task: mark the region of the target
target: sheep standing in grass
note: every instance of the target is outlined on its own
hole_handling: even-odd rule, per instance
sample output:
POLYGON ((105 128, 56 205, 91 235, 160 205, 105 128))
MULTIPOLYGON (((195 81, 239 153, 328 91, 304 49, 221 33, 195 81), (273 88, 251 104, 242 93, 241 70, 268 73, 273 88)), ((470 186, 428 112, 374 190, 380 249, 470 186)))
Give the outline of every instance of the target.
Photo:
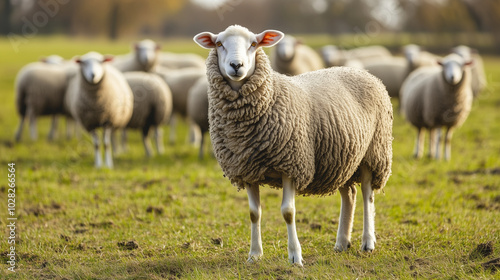
POLYGON ((300 43, 297 39, 292 36, 288 35, 276 45, 271 55, 271 64, 273 69, 278 72, 287 75, 296 75, 311 71, 322 69, 324 66, 320 56, 315 51, 309 47, 300 43))
POLYGON ((465 121, 471 109, 473 96, 472 94, 470 62, 455 54, 450 54, 444 58, 438 63, 442 66, 423 67, 412 72, 403 85, 401 91, 401 107, 408 121, 417 128, 417 138, 415 148, 414 156, 418 158, 422 157, 423 153, 424 135, 423 130, 427 128, 430 132, 429 155, 431 157, 439 158, 439 145, 440 141, 439 132, 441 127, 446 128, 444 158, 450 161, 451 153, 451 140, 453 131, 465 121))
POLYGON ((477 51, 463 45, 461 45, 456 47, 451 51, 463 57, 467 61, 472 61, 471 70, 471 81, 472 89, 474 97, 477 97, 480 93, 487 85, 486 75, 484 69, 483 61, 481 57, 477 52, 477 51))
POLYGON ((102 166, 102 158, 99 150, 100 146, 100 142, 96 130, 101 127, 103 128, 103 138, 105 154, 105 163, 108 168, 113 168, 113 163, 111 145, 111 134, 113 129, 124 128, 130 120, 133 110, 133 94, 127 82, 121 73, 108 62, 113 59, 95 52, 91 52, 79 57, 76 61, 80 66, 79 73, 71 80, 66 94, 65 105, 67 109, 71 114, 91 135, 93 139, 95 155, 95 166, 99 168, 102 166))
POLYGON ((162 52, 159 56, 159 64, 163 67, 171 70, 175 69, 190 68, 194 68, 205 69, 205 60, 200 56, 196 54, 186 53, 180 53, 162 52))
POLYGON ((62 58, 58 56, 50 56, 41 60, 44 62, 37 62, 31 63, 22 68, 17 75, 15 83, 16 99, 16 105, 17 111, 20 116, 20 122, 17 130, 15 134, 15 140, 20 141, 24 125, 25 118, 28 118, 30 122, 30 136, 32 140, 37 140, 37 131, 36 120, 38 116, 51 115, 52 119, 51 128, 48 137, 49 141, 54 140, 57 126, 58 114, 65 114, 63 103, 64 96, 70 79, 76 74, 76 66, 64 64, 62 58))
POLYGON ((438 59, 440 57, 433 54, 423 50, 420 46, 414 44, 410 44, 403 47, 403 52, 407 61, 409 69, 408 74, 420 67, 429 66, 435 66, 438 59))
POLYGON ((151 40, 147 39, 133 44, 133 52, 129 54, 117 57, 113 60, 112 65, 122 72, 142 71, 145 72, 155 72, 159 64, 159 55, 161 47, 155 42, 151 40))
POLYGON ((193 123, 192 127, 196 127, 196 133, 200 135, 198 135, 200 148, 199 149, 199 160, 203 159, 204 151, 203 153, 205 134, 209 131, 208 112, 208 82, 206 77, 201 77, 189 91, 187 103, 187 111, 188 119, 193 123))
POLYGON ((357 60, 363 63, 368 60, 376 58, 385 58, 392 57, 392 55, 388 49, 382 46, 371 46, 361 47, 349 50, 345 50, 341 49, 336 46, 332 45, 328 45, 321 48, 320 52, 324 62, 327 67, 338 66, 345 66, 352 60, 357 60))
POLYGON ((378 58, 365 61, 364 65, 364 69, 380 79, 386 87, 387 90, 390 97, 397 98, 399 97, 399 93, 402 85, 409 72, 409 68, 407 62, 404 58, 398 57, 386 57, 382 58, 378 58))
POLYGON ((392 106, 384 86, 379 80, 365 71, 348 67, 329 68, 296 76, 286 76, 273 71, 267 57, 261 47, 274 46, 283 36, 283 32, 268 30, 256 35, 243 27, 235 25, 216 35, 209 32, 200 33, 193 38, 202 47, 212 49, 207 60, 207 73, 209 85, 209 112, 210 134, 215 155, 225 174, 238 189, 246 189, 248 194, 251 220, 251 243, 249 262, 263 255, 260 228, 261 212, 259 186, 264 184, 283 189, 282 214, 287 224, 288 236, 288 257, 291 263, 302 265, 301 249, 295 226, 295 195, 327 195, 339 190, 342 200, 340 220, 335 250, 347 250, 350 245, 356 189, 355 184, 361 182, 364 204, 364 227, 361 247, 363 251, 373 251, 375 244, 374 215, 374 190, 382 189, 390 176, 392 159, 392 106))
MULTIPOLYGON (((172 107, 172 96, 169 88, 161 78, 154 74, 142 72, 127 72, 124 76, 130 87, 134 96, 133 113, 126 127, 127 128, 140 129, 142 133, 143 143, 147 157, 152 157, 152 151, 149 139, 149 134, 150 128, 153 128, 155 133, 155 142, 158 154, 163 154, 164 152, 161 124, 165 123, 171 115, 172 107)), ((127 137, 124 129, 124 136, 123 141, 127 137)))

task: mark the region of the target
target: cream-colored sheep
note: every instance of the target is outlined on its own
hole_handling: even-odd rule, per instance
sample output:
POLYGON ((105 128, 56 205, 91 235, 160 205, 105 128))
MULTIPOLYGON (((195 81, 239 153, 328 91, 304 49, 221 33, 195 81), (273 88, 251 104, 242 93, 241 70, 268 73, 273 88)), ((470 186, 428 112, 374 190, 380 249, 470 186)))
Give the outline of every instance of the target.
POLYGON ((196 127, 196 134, 198 134, 200 148, 199 149, 199 160, 203 159, 204 155, 204 151, 203 151, 205 140, 205 134, 209 131, 208 112, 208 82, 206 77, 201 77, 189 91, 187 103, 187 112, 188 118, 192 123, 192 127, 196 127))
POLYGON ((392 55, 388 49, 382 46, 376 46, 378 45, 355 48, 350 50, 345 50, 333 45, 328 45, 321 48, 320 52, 324 62, 327 67, 338 66, 345 66, 352 60, 357 60, 364 64, 368 60, 379 58, 385 58, 392 57, 392 55))
POLYGON ((382 189, 390 176, 392 159, 392 107, 384 85, 376 78, 363 70, 347 67, 336 67, 310 72, 296 76, 286 76, 273 71, 268 58, 260 47, 275 45, 283 36, 282 32, 270 30, 255 34, 243 27, 235 25, 218 34, 204 32, 195 36, 195 41, 204 48, 212 48, 207 61, 207 73, 209 84, 209 112, 210 134, 215 155, 224 173, 238 189, 247 189, 252 227, 250 255, 249 262, 262 256, 260 228, 261 211, 259 193, 259 186, 264 184, 283 190, 282 214, 287 224, 289 261, 302 266, 302 254, 295 227, 295 194, 306 195, 327 195, 339 190, 342 198, 341 214, 335 249, 346 251, 350 244, 356 188, 355 184, 361 182, 364 204, 364 226, 362 244, 362 251, 373 251, 375 244, 374 215, 374 190, 382 189))
POLYGON ((279 42, 273 50, 271 56, 271 65, 274 70, 280 73, 288 75, 296 75, 316 70, 322 69, 324 66, 320 56, 311 48, 301 43, 291 35, 287 35, 284 39, 279 42))
POLYGON ((159 59, 161 46, 152 40, 147 39, 134 43, 132 46, 132 52, 128 54, 118 56, 113 59, 112 64, 117 69, 122 72, 142 71, 145 72, 155 72, 159 64, 159 59))
POLYGON ((460 45, 452 49, 453 53, 455 53, 463 57, 467 61, 471 60, 473 62, 471 66, 471 76, 472 74, 471 81, 472 89, 474 97, 477 97, 480 93, 487 85, 486 73, 485 75, 483 60, 476 50, 474 50, 464 45, 460 45))

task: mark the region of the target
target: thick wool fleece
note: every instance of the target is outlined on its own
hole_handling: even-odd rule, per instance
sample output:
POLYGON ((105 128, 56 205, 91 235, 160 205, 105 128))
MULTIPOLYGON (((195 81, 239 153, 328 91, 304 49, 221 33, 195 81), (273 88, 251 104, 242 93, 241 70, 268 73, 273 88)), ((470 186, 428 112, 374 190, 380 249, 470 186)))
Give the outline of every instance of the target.
POLYGON ((254 73, 238 91, 233 91, 220 73, 216 49, 212 50, 207 60, 207 72, 209 83, 209 111, 210 133, 215 155, 225 174, 238 189, 253 185, 267 184, 278 189, 282 187, 281 174, 286 174, 297 182, 297 192, 302 195, 329 195, 341 187, 348 187, 360 181, 360 165, 364 164, 373 172, 372 189, 383 189, 391 173, 392 153, 392 107, 384 86, 378 79, 361 70, 344 67, 326 69, 291 77, 273 72, 268 59, 263 50, 259 49, 256 54, 256 68, 254 73))

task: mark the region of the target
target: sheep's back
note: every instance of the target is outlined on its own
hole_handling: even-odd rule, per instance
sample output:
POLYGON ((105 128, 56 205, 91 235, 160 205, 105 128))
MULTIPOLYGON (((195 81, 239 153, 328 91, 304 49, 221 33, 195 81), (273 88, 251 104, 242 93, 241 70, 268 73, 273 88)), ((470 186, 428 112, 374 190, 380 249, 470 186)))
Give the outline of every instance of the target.
POLYGON ((394 57, 387 57, 385 58, 380 58, 367 60, 364 64, 364 68, 370 73, 380 79, 386 87, 388 92, 389 96, 398 98, 401 87, 409 71, 409 69, 406 61, 404 58, 394 57))
POLYGON ((206 77, 201 77, 196 83, 190 90, 189 92, 187 108, 187 113, 188 117, 198 125, 203 133, 208 131, 209 127, 208 116, 208 82, 206 77))

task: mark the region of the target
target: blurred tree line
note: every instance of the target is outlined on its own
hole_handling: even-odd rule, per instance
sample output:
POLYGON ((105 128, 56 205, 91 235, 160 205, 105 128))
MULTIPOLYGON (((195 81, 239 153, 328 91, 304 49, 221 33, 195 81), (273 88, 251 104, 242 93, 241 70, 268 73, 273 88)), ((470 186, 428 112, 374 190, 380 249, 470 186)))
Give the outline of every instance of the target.
POLYGON ((492 33, 498 50, 500 50, 500 0, 245 0, 79 0, 0 0, 0 35, 31 33, 44 34, 56 33, 69 35, 106 36, 112 39, 127 37, 146 37, 191 36, 201 31, 209 30, 214 32, 222 30, 229 25, 237 23, 246 26, 255 31, 271 28, 278 29, 288 33, 312 33, 335 34, 354 33, 375 28, 380 32, 476 33, 492 33))

